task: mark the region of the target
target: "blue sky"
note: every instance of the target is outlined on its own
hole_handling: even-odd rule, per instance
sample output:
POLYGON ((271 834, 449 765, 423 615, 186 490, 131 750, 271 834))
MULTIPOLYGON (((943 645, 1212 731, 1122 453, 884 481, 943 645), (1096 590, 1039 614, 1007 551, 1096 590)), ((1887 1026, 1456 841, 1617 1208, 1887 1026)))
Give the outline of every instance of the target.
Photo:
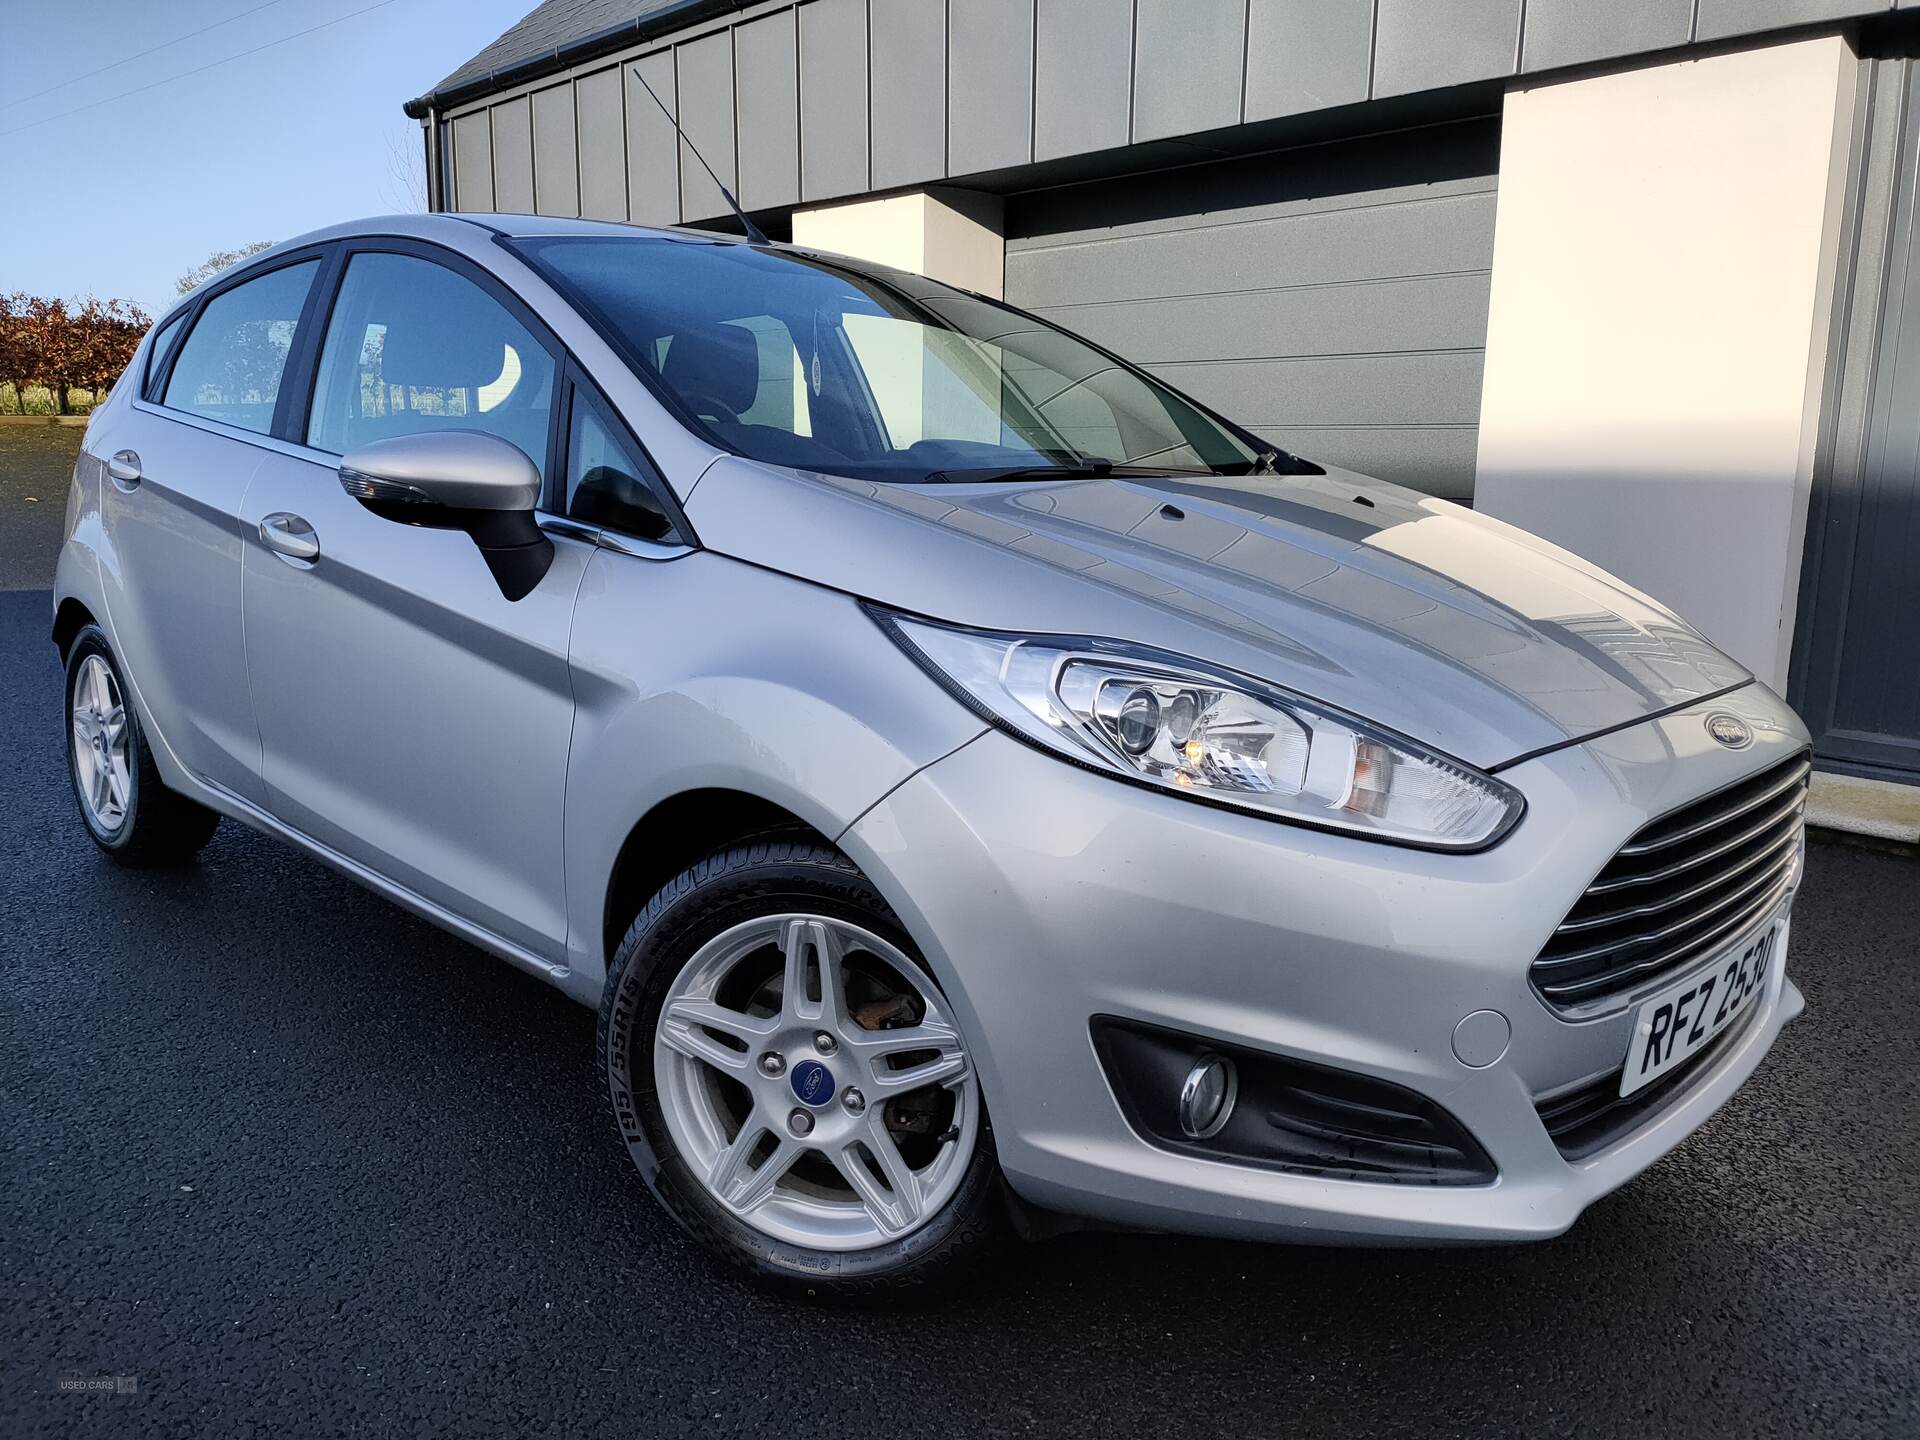
POLYGON ((79 5, 0 0, 0 265, 0 291, 128 298, 156 311, 172 301, 175 278, 213 253, 257 240, 279 240, 335 221, 402 209, 394 157, 419 154, 420 129, 399 107, 436 83, 533 7, 537 0, 390 0, 360 15, 374 0, 278 0, 250 14, 263 0, 95 0, 79 5), (97 102, 347 15, 313 33, 125 98, 97 102), (78 76, 231 17, 232 22, 97 75, 78 76))

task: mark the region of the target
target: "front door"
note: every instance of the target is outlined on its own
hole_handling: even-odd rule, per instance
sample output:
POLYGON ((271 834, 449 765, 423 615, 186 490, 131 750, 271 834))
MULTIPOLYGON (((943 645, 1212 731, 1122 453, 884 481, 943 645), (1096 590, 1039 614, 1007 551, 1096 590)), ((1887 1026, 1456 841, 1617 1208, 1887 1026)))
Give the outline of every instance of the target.
POLYGON ((1873 64, 1871 102, 1878 115, 1905 115, 1901 127, 1875 125, 1873 133, 1898 146, 1898 163, 1891 171, 1892 194, 1867 194, 1854 287, 1857 311, 1847 343, 1870 350, 1871 364, 1848 363, 1837 438, 1819 477, 1809 520, 1807 556, 1791 695, 1815 736, 1816 754, 1830 768, 1909 783, 1920 782, 1920 224, 1920 62, 1901 58, 1873 64))
POLYGON ((282 821, 431 902, 542 958, 561 963, 566 950, 561 817, 574 706, 567 658, 574 602, 592 546, 560 537, 552 567, 531 594, 509 603, 465 533, 400 524, 374 515, 340 487, 338 455, 372 439, 427 429, 480 429, 508 438, 545 469, 549 461, 557 356, 475 277, 419 253, 368 249, 349 254, 319 359, 304 452, 268 458, 245 498, 244 607, 248 662, 262 742, 267 805, 282 821))

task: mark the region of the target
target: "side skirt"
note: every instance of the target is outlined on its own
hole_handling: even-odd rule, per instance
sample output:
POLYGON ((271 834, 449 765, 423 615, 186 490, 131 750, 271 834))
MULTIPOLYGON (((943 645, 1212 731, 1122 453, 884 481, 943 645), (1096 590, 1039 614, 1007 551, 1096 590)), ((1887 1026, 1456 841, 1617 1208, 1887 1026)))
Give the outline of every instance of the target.
POLYGON ((571 974, 570 966, 555 964, 395 882, 284 823, 242 797, 197 775, 193 786, 199 793, 193 797, 231 818, 286 843, 416 915, 573 995, 566 982, 571 974))

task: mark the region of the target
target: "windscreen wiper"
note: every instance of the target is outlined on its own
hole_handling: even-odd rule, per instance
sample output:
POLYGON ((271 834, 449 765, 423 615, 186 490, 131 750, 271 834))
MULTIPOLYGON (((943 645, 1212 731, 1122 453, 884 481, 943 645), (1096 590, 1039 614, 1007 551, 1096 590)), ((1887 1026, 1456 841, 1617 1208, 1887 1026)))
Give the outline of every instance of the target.
POLYGON ((1113 462, 1101 459, 1088 459, 1064 463, 1003 467, 954 468, 928 472, 925 483, 988 483, 998 481, 1029 479, 1084 479, 1107 478, 1115 472, 1113 462))
POLYGON ((1211 469, 1138 465, 1092 458, 1056 464, 1009 467, 952 468, 930 472, 922 483, 988 483, 1001 480, 1046 479, 1069 479, 1206 477, 1222 473, 1211 469))

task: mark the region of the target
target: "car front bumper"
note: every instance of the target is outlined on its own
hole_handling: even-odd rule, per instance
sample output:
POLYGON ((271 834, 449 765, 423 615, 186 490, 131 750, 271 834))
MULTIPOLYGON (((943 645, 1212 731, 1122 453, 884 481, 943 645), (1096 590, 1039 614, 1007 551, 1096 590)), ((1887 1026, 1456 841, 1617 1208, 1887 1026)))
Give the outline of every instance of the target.
POLYGON ((1780 965, 1739 1030, 1675 1081, 1673 1099, 1616 1142, 1575 1163, 1562 1157, 1539 1118, 1538 1102, 1622 1066, 1632 1022, 1631 1006, 1574 1023, 1553 1012, 1530 988, 1527 967, 1585 887, 1627 839, 1651 819, 1766 768, 1807 745, 1806 732, 1782 701, 1760 685, 1513 766, 1502 774, 1527 797, 1527 815, 1502 843, 1478 855, 1437 854, 1302 829, 1114 782, 991 731, 902 784, 842 837, 841 844, 878 884, 920 945, 961 1020, 986 1094, 1000 1162, 1012 1187, 1033 1205, 1120 1225, 1224 1235, 1358 1244, 1498 1242, 1548 1238, 1690 1134, 1745 1081, 1804 1002, 1780 965), (1465 1126, 1498 1170, 1490 1184, 1441 1185, 1333 1178, 1181 1153, 1149 1142, 1129 1124, 1098 1061, 1088 1028, 1094 1016, 1114 1016, 1392 1082, 1428 1097, 1465 1126), (1452 1035, 1464 1016, 1490 1008, 1508 1020, 1512 1039, 1497 1062, 1472 1069, 1456 1056, 1452 1035), (1707 735, 1704 715, 1731 709, 1757 734, 1752 747, 1730 752, 1707 735))

